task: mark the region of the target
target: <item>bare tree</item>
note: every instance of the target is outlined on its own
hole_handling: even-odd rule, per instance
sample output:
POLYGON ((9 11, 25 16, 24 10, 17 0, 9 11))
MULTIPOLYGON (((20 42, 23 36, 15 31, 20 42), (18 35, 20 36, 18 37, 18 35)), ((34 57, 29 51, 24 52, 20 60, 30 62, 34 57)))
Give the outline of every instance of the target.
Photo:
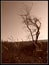
POLYGON ((41 23, 38 18, 37 19, 36 17, 32 19, 34 20, 37 31, 36 32, 36 44, 40 33, 40 31, 41 23))
POLYGON ((33 20, 30 15, 30 11, 31 11, 32 7, 30 8, 30 10, 27 9, 27 7, 26 7, 26 14, 25 15, 20 15, 22 17, 23 21, 25 24, 28 30, 29 30, 34 45, 38 48, 37 43, 40 32, 41 23, 37 17, 34 17, 33 20), (34 37, 33 36, 36 35, 36 39, 34 40, 34 37), (36 29, 33 28, 33 25, 36 29), (32 26, 32 28, 29 27, 32 26), (33 34, 35 32, 35 34, 33 34), (35 44, 34 41, 35 41, 35 44), (33 29, 32 28, 33 28, 33 29))

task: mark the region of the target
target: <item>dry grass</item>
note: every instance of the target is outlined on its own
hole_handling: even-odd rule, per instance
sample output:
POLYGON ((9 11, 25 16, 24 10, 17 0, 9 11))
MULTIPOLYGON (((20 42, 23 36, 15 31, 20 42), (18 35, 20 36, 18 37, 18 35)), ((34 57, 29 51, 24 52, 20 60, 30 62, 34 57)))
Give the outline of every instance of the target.
POLYGON ((39 49, 41 49, 42 51, 36 51, 34 46, 33 46, 32 42, 2 42, 2 63, 47 63, 48 62, 48 59, 47 58, 48 58, 48 53, 47 52, 49 50, 47 49, 47 44, 48 44, 47 42, 42 42, 40 41, 40 43, 38 43, 39 49), (28 45, 24 45, 28 43, 32 43, 28 45), (24 43, 26 43, 24 44, 24 43))

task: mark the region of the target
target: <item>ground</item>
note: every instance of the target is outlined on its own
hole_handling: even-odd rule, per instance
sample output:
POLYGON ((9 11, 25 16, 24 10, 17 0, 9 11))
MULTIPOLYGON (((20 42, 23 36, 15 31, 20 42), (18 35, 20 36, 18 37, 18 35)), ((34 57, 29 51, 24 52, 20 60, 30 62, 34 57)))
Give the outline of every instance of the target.
POLYGON ((26 42, 11 42, 5 41, 7 42, 2 42, 2 63, 48 63, 48 47, 47 49, 48 45, 48 42, 46 41, 42 41, 38 42, 38 44, 40 51, 36 51, 35 48, 36 47, 32 45, 34 44, 30 41, 26 42), (30 44, 29 45, 29 43, 30 43, 30 44))

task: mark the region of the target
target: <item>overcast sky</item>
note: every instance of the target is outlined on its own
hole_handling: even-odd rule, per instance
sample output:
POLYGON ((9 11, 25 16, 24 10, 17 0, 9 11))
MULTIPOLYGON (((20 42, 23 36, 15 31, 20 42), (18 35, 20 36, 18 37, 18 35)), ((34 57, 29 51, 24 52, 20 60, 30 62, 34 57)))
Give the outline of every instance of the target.
MULTIPOLYGON (((22 18, 17 14, 25 14, 26 12, 25 11, 25 7, 23 3, 23 2, 27 5, 25 6, 28 6, 28 9, 30 9, 32 5, 32 11, 31 9, 30 14, 39 18, 41 22, 41 27, 40 32, 39 39, 48 39, 48 1, 30 1, 32 2, 28 1, 30 2, 25 1, 27 2, 23 1, 24 2, 20 1, 22 2, 18 1, 15 1, 11 2, 13 1, 9 2, 11 1, 5 2, 5 1, 1 3, 1 38, 2 40, 6 40, 10 41, 10 39, 12 39, 11 35, 12 37, 13 35, 13 40, 12 41, 19 41, 24 40, 22 41, 29 40, 28 38, 27 38, 29 33, 27 31, 25 25, 22 21, 22 18), (31 3, 33 2, 33 6, 31 3)), ((30 39, 31 41, 31 36, 30 39)))

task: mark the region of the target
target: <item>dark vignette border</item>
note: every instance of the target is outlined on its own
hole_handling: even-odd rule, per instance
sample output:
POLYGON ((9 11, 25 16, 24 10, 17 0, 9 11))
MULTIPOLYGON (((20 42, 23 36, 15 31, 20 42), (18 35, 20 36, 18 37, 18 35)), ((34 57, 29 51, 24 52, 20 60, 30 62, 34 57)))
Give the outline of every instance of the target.
POLYGON ((0 2, 0 64, 1 62, 1 0, 0 2))
MULTIPOLYGON (((49 64, 49 38, 48 38, 48 64, 49 64)), ((48 17, 49 17, 49 13, 48 13, 48 17)), ((48 18, 48 22, 49 22, 49 18, 48 18)), ((49 10, 49 7, 48 10, 49 10)), ((49 32, 49 30, 48 31, 49 32)), ((48 5, 49 6, 49 5, 48 5)), ((48 23, 49 24, 49 23, 48 23)), ((48 27, 49 28, 49 27, 48 27)))
POLYGON ((47 0, 0 0, 3 1, 49 1, 47 0))
MULTIPOLYGON (((1 1, 49 1, 47 0, 1 0, 0 3, 0 64, 2 64, 1 61, 2 63, 1 58, 2 60, 1 55, 1 50, 2 52, 1 47, 1 1)), ((3 63, 6 65, 9 65, 9 62, 8 64, 6 63, 7 64, 3 63)), ((43 65, 48 65, 46 64, 42 64, 43 65)), ((31 65, 37 65, 35 64, 33 64, 31 65)), ((41 64, 37 64, 38 65, 42 65, 41 64)), ((47 45, 49 46, 49 44, 47 45)), ((49 60, 49 56, 48 59, 49 60)), ((49 61, 48 62, 49 65, 49 61)), ((12 65, 12 63, 10 64, 12 65)), ((48 39, 48 41, 49 41, 49 40, 48 39)), ((48 51, 49 53, 49 50, 48 51)), ((49 55, 49 54, 48 53, 48 55, 49 55)), ((14 65, 14 64, 13 63, 13 65, 14 65)), ((17 64, 16 63, 16 65, 17 65, 17 64)), ((21 65, 21 64, 20 63, 20 65, 21 65)), ((29 65, 29 64, 28 63, 28 65, 29 65)), ((49 47, 48 47, 48 48, 49 48, 49 47)))

